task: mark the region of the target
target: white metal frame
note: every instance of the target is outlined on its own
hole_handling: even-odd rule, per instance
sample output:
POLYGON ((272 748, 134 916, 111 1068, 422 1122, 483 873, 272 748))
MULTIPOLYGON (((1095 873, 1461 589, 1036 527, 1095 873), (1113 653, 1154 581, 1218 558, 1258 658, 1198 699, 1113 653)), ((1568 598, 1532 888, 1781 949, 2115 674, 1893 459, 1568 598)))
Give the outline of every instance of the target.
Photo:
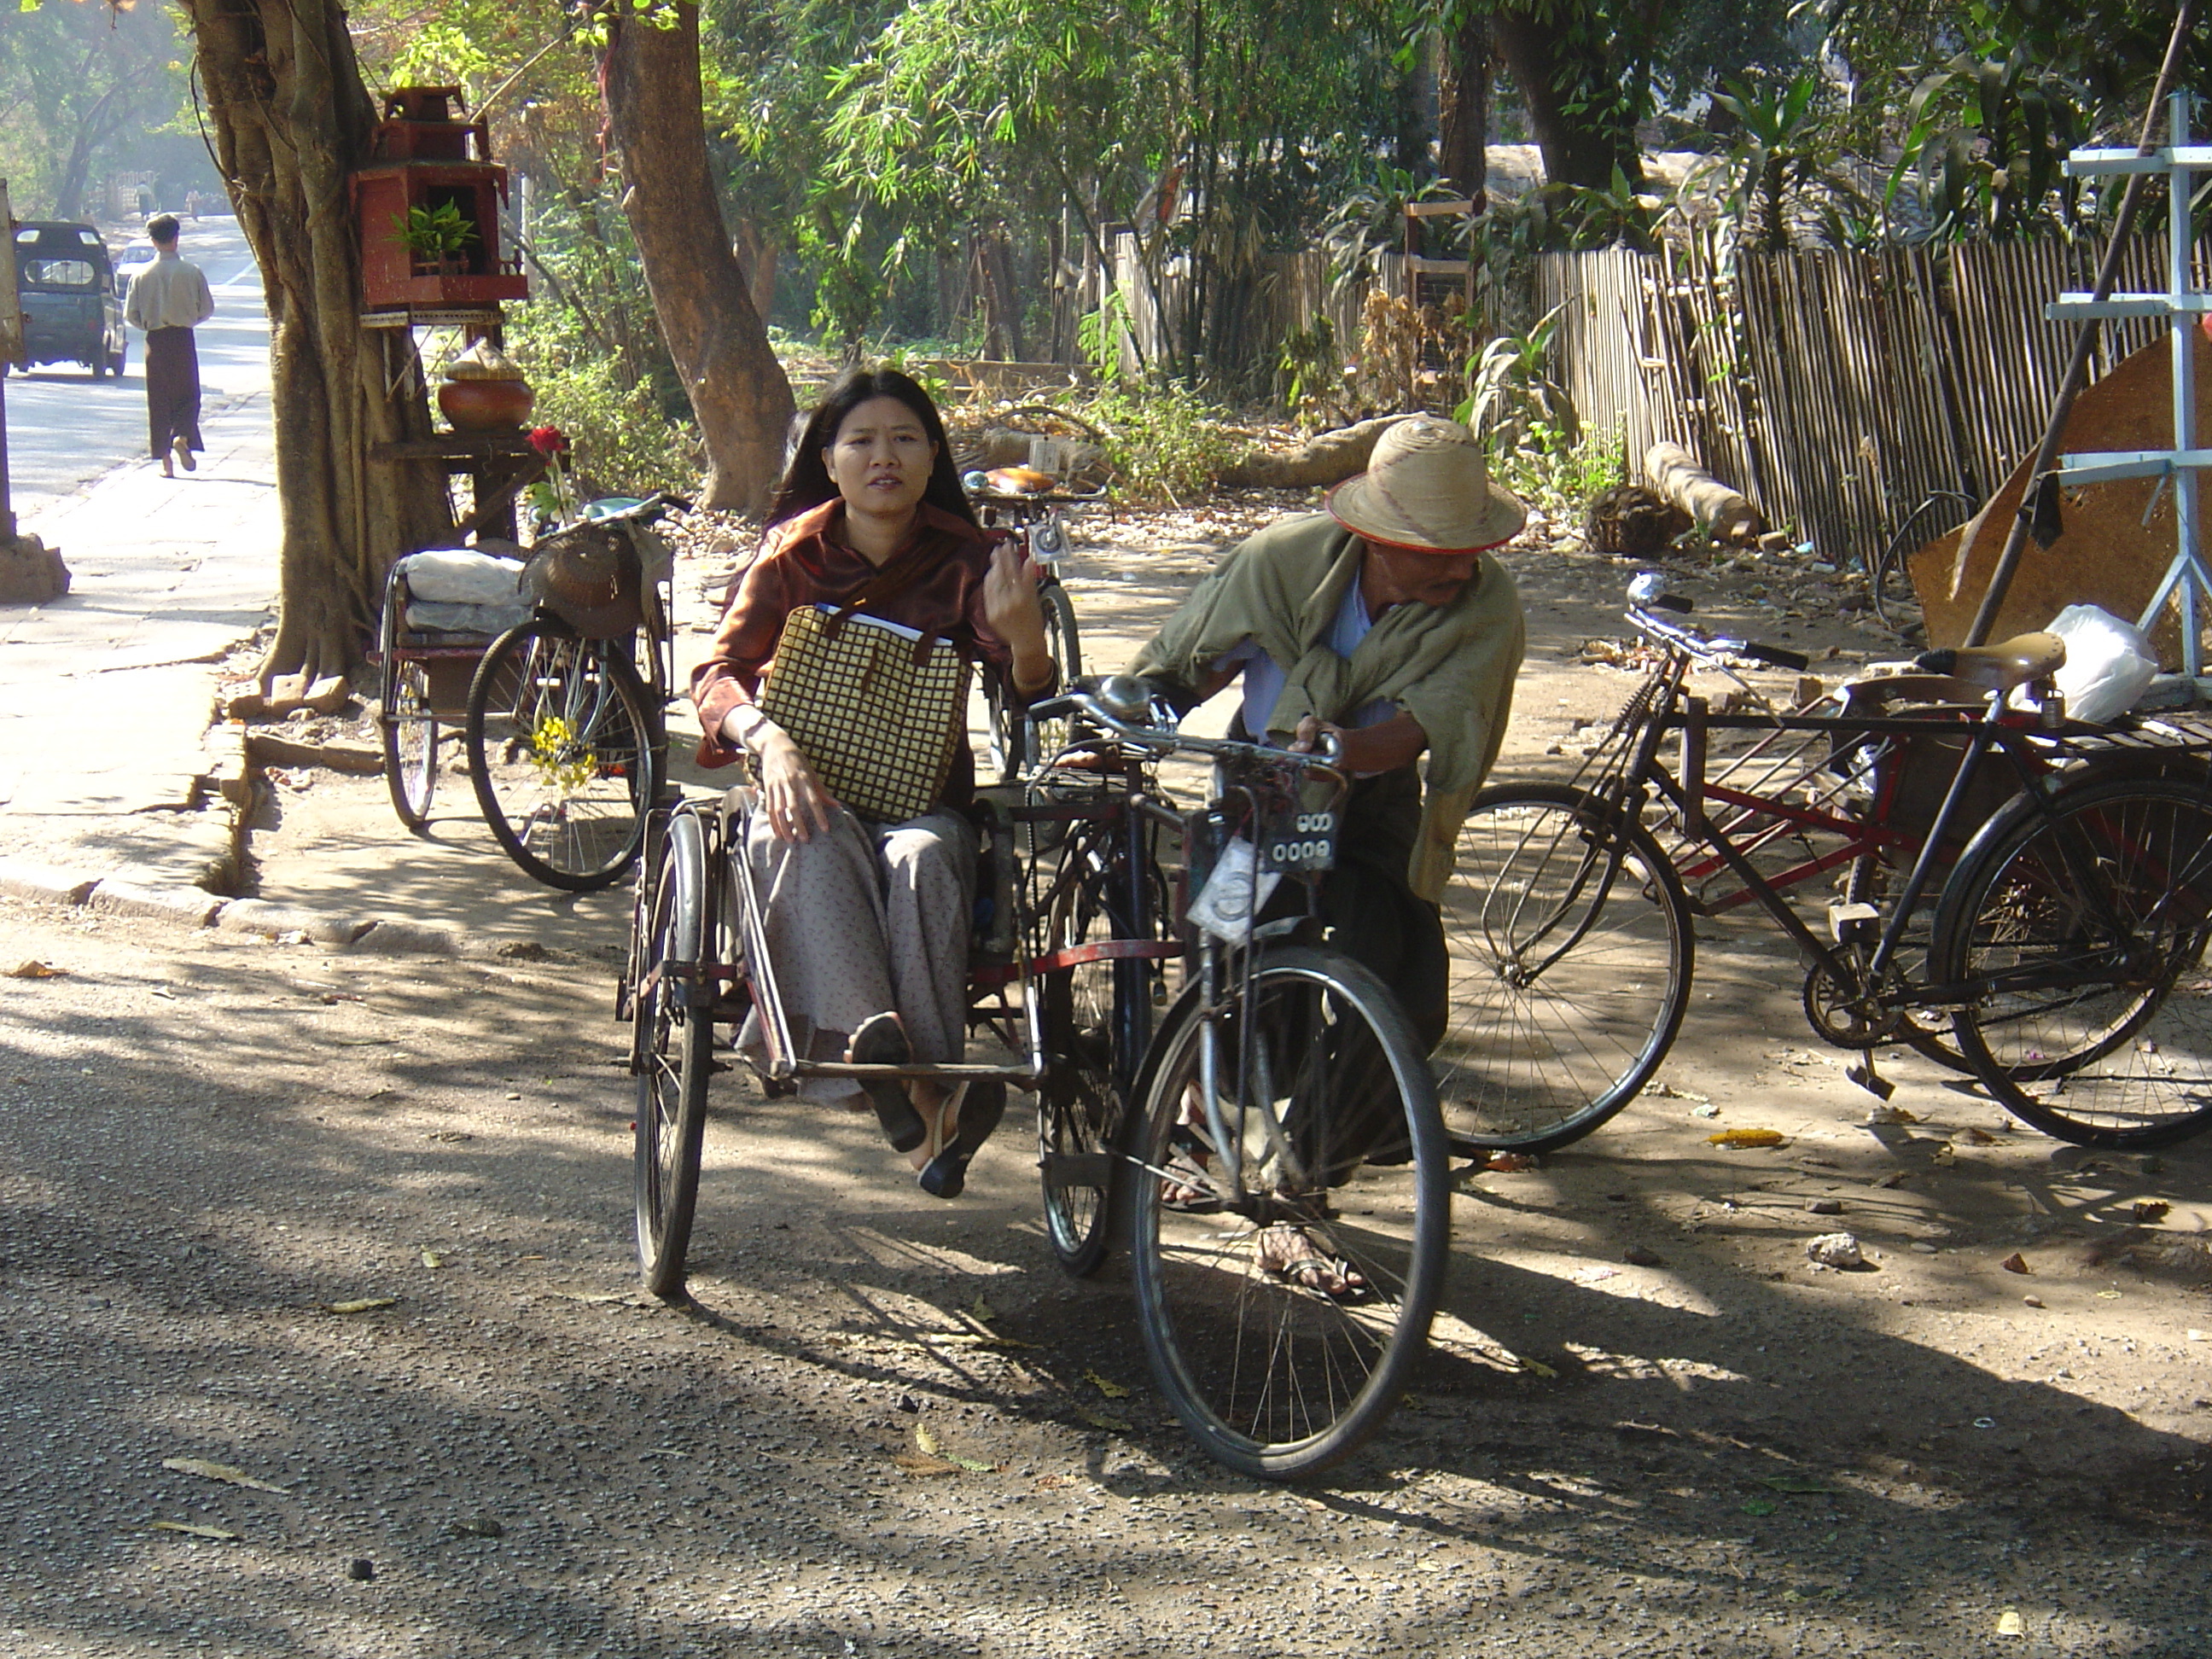
POLYGON ((2122 293, 2098 301, 2085 293, 2064 293, 2045 307, 2046 319, 2075 320, 2163 316, 2168 319, 2172 355, 2173 445, 2163 450, 2066 453, 2057 479, 2067 486, 2149 477, 2172 485, 2175 496, 2178 549, 2137 624, 2148 631, 2171 598, 2179 608, 2185 672, 2194 678, 2201 673, 2201 626, 2212 614, 2212 573, 2199 556, 2200 473, 2212 465, 2212 448, 2195 448, 2196 407, 2191 335, 2203 318, 2212 316, 2212 295, 2193 285, 2190 209, 2194 174, 2212 174, 2212 145, 2191 142, 2192 95, 2185 92, 2170 96, 2168 144, 2146 155, 2130 149, 2077 149, 2063 163, 2069 177, 2164 174, 2168 182, 2168 286, 2164 293, 2122 293))

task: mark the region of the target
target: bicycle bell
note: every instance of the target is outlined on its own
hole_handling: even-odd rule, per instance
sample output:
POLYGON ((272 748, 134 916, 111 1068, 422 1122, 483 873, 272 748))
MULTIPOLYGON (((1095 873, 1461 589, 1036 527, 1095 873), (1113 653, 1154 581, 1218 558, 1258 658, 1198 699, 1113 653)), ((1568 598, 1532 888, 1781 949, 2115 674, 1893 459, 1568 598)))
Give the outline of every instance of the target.
POLYGON ((1115 674, 1099 680, 1094 694, 1098 703, 1111 717, 1126 724, 1142 724, 1150 714, 1151 688, 1142 678, 1127 674, 1115 674))

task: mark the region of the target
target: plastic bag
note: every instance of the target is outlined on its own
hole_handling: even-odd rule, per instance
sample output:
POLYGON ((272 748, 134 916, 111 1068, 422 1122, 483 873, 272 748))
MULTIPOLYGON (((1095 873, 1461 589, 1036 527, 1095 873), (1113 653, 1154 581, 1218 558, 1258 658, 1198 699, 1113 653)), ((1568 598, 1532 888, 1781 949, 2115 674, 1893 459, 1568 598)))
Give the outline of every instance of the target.
POLYGON ((410 554, 397 562, 413 600, 434 604, 513 606, 518 603, 518 578, 523 567, 519 561, 495 556, 477 549, 434 549, 410 554))
POLYGON ((2159 663, 2144 635, 2133 625, 2094 605, 2078 604, 2065 607, 2047 627, 2066 641, 2067 659, 2054 677, 2057 688, 2066 698, 2066 713, 2071 720, 2092 724, 2107 722, 2130 709, 2158 672, 2159 663))

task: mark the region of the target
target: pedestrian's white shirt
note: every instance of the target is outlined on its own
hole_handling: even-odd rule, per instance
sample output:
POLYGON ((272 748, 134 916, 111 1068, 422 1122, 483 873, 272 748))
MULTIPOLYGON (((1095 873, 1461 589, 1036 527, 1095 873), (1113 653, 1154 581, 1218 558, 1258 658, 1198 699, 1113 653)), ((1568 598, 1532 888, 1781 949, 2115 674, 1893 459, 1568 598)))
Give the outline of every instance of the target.
POLYGON ((145 331, 170 327, 195 327, 212 317, 215 308, 207 283, 198 267, 183 260, 174 251, 159 252, 154 263, 139 272, 131 282, 125 308, 125 321, 145 331))

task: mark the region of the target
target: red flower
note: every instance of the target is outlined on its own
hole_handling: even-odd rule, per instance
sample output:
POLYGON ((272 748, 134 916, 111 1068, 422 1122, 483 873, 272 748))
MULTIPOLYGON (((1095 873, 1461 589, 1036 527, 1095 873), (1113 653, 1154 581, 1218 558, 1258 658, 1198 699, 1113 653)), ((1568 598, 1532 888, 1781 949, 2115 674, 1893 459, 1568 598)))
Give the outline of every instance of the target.
POLYGON ((559 428, 550 425, 532 428, 528 435, 528 442, 535 451, 550 459, 569 448, 568 441, 559 428))

